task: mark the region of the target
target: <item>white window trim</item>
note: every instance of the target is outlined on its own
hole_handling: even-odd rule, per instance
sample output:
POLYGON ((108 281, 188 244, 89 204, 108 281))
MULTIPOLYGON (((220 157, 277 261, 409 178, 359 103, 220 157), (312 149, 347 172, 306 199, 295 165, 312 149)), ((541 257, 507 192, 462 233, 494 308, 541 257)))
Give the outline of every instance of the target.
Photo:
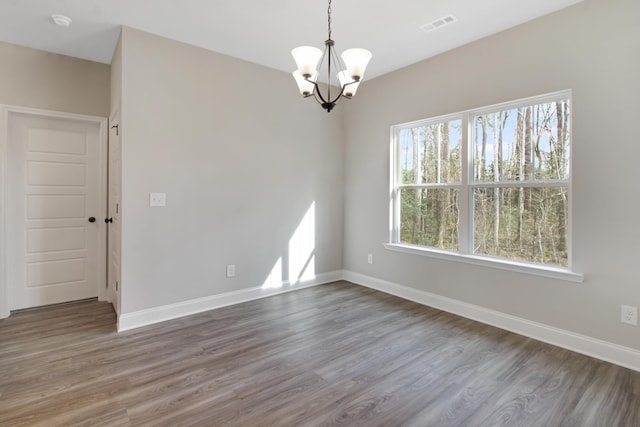
MULTIPOLYGON (((472 191, 474 188, 513 187, 569 186, 569 194, 573 195, 572 185, 573 165, 573 154, 569 158, 569 181, 548 181, 488 183, 471 182, 469 175, 473 162, 469 140, 470 134, 470 120, 473 116, 496 112, 502 110, 522 107, 537 103, 553 102, 560 98, 568 98, 573 106, 571 89, 484 107, 401 124, 392 126, 390 130, 390 197, 389 220, 389 241, 383 245, 387 250, 470 264, 579 283, 585 279, 583 274, 572 271, 572 213, 573 197, 569 197, 568 214, 569 218, 567 234, 568 242, 568 267, 531 263, 505 258, 470 253, 471 218, 465 217, 472 215, 471 204, 472 191), (461 163, 468 166, 462 168, 462 183, 413 185, 399 185, 399 172, 396 167, 399 146, 396 142, 396 135, 400 130, 455 119, 462 119, 462 142, 466 149, 461 150, 461 163), (437 187, 439 186, 460 188, 459 203, 465 205, 459 207, 460 216, 465 215, 464 226, 459 227, 459 251, 452 251, 429 247, 399 243, 399 220, 400 216, 397 189, 404 187, 437 187)), ((572 153, 574 148, 572 143, 571 149, 572 153)))
POLYGON ((384 247, 388 250, 404 253, 423 256, 450 261, 458 262, 497 269, 561 280, 578 283, 584 282, 584 274, 574 272, 564 268, 546 265, 522 262, 504 258, 466 254, 434 248, 412 245, 396 243, 385 243, 384 247))

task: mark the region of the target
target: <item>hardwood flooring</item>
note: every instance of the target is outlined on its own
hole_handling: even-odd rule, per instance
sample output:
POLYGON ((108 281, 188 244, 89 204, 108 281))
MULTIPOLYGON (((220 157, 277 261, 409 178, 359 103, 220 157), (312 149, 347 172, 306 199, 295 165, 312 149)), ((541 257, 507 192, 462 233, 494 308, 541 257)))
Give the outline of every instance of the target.
POLYGON ((115 316, 110 304, 89 301, 18 313, 0 322, 0 426, 13 426, 485 426, 640 426, 640 373, 594 359, 460 317, 345 282, 336 282, 170 321, 118 334, 115 330, 115 316))

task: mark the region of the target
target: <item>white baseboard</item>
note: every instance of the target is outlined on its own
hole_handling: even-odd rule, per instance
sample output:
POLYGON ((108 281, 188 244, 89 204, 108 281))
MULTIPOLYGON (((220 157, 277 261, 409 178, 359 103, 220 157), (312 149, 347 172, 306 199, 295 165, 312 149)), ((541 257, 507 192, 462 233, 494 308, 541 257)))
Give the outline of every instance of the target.
POLYGON ((554 345, 640 372, 640 351, 605 341, 509 315, 507 314, 413 288, 348 271, 345 271, 341 279, 360 285, 374 289, 425 305, 458 315, 554 345))
POLYGON ((384 292, 398 297, 474 320, 573 351, 640 372, 640 351, 591 337, 517 317, 493 310, 413 288, 349 271, 336 271, 317 275, 313 280, 292 284, 285 282, 279 287, 264 288, 260 286, 206 297, 120 315, 118 321, 118 331, 124 331, 160 322, 283 293, 342 280, 384 292))
POLYGON ((267 288, 260 286, 196 299, 138 311, 129 313, 121 314, 118 319, 118 332, 124 331, 156 323, 202 312, 283 293, 337 281, 342 279, 342 271, 318 274, 312 279, 295 283, 284 282, 281 286, 267 288))

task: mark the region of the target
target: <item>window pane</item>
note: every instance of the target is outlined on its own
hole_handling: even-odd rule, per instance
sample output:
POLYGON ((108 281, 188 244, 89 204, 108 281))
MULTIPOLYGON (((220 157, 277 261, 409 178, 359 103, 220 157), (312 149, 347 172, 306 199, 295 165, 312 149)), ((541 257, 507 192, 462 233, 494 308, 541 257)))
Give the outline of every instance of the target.
POLYGON ((559 187, 555 188, 495 188, 474 190, 474 253, 478 254, 493 255, 523 261, 564 266, 568 264, 567 244, 568 204, 568 187, 559 187))
POLYGON ((569 180, 570 120, 569 99, 526 106, 525 107, 505 110, 473 117, 473 138, 472 145, 474 162, 473 179, 479 182, 550 180, 569 180))
POLYGON ((400 210, 400 242, 405 243, 438 248, 456 250, 458 249, 458 190, 449 188, 440 188, 436 189, 400 189, 400 199, 401 203, 400 210))
POLYGON ((410 128, 401 129, 398 134, 400 179, 401 184, 443 183, 457 183, 461 181, 461 119, 410 128))

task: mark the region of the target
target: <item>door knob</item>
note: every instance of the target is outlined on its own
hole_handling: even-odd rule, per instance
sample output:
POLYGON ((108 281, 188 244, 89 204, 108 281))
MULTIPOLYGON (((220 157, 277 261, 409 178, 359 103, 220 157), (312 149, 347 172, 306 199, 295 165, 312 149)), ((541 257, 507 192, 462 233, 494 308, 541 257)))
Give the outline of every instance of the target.
POLYGON ((94 217, 89 217, 88 220, 90 223, 94 223, 96 220, 96 218, 94 217))
POLYGON ((111 218, 105 218, 105 223, 112 223, 113 221, 113 219, 111 218))

